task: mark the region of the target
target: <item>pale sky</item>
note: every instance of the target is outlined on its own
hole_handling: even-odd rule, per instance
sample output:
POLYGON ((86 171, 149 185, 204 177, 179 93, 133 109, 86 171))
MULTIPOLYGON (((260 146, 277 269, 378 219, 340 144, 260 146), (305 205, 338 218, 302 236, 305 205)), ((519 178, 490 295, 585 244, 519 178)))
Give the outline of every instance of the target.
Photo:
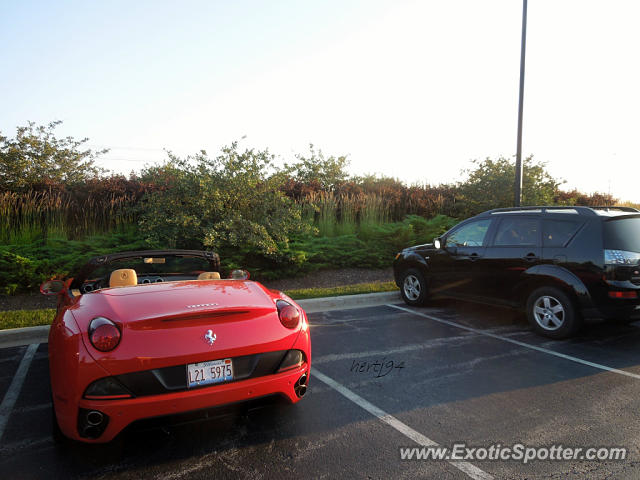
MULTIPOLYGON (((164 147, 183 156, 204 149, 214 155, 222 146, 246 136, 241 145, 269 150, 286 162, 307 151, 310 142, 327 155, 349 155, 351 174, 376 173, 420 183, 456 182, 472 159, 515 155, 522 2, 518 0, 420 1, 391 0, 267 1, 182 1, 36 2, 0 0, 0 55, 2 59, 0 131, 13 137, 17 125, 63 119, 59 134, 90 138, 90 146, 112 148, 99 164, 114 171, 126 173, 165 159, 164 147)), ((640 202, 638 180, 640 113, 640 1, 529 0, 523 152, 548 163, 549 172, 585 192, 608 192, 624 200, 640 202)))

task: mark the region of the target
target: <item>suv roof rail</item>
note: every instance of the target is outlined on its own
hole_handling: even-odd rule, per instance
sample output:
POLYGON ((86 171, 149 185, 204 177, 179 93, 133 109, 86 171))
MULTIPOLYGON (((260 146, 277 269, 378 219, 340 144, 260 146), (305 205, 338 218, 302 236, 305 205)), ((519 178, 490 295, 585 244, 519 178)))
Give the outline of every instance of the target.
POLYGON ((632 207, 618 206, 595 206, 593 207, 588 207, 597 210, 603 210, 607 211, 614 210, 629 212, 637 213, 640 212, 640 210, 637 209, 632 207))
POLYGON ((595 210, 601 210, 608 211, 612 210, 617 211, 623 211, 633 213, 640 213, 640 210, 631 207, 615 206, 597 206, 591 207, 566 205, 568 206, 534 206, 516 207, 500 208, 489 210, 486 214, 491 214, 515 212, 550 213, 554 211, 566 211, 570 210, 583 215, 598 215, 595 210))

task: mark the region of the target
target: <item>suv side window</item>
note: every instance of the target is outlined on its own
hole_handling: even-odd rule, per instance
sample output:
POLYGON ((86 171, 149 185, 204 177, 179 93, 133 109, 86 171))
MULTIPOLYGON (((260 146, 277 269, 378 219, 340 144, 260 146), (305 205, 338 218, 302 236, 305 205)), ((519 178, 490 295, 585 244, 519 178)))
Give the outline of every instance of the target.
POLYGON ((454 246, 458 247, 469 246, 483 246, 491 223, 491 219, 484 219, 471 222, 463 226, 451 234, 447 237, 445 246, 454 246))
POLYGON ((567 244, 578 230, 582 224, 582 222, 574 220, 543 220, 543 247, 565 247, 567 244))
POLYGON ((537 246, 539 243, 539 219, 530 217, 522 217, 518 218, 515 217, 511 218, 503 218, 498 227, 495 238, 494 245, 497 246, 537 246))

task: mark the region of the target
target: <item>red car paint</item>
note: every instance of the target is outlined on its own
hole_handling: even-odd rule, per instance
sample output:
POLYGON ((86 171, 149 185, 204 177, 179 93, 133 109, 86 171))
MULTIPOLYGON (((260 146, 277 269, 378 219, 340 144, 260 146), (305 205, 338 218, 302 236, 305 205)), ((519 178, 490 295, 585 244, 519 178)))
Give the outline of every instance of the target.
POLYGON ((55 413, 61 432, 69 438, 86 442, 108 442, 130 423, 142 419, 223 405, 273 394, 279 395, 294 403, 300 400, 293 388, 303 374, 310 375, 311 345, 307 319, 302 308, 284 294, 267 289, 257 282, 241 280, 188 280, 103 289, 73 297, 66 288, 60 293, 58 311, 49 333, 49 354, 51 383, 55 413), (83 398, 84 391, 93 381, 106 377, 201 362, 292 349, 302 350, 306 360, 300 365, 282 372, 191 389, 122 399, 90 400, 83 398), (93 347, 88 335, 89 324, 95 317, 104 317, 114 322, 121 332, 120 344, 111 352, 102 352, 93 347), (80 408, 99 411, 109 416, 108 426, 98 438, 84 438, 79 434, 78 417, 80 408), (298 308, 301 314, 300 322, 295 329, 285 328, 279 319, 275 301, 283 299, 298 308), (215 333, 216 339, 212 346, 203 337, 210 328, 215 333))

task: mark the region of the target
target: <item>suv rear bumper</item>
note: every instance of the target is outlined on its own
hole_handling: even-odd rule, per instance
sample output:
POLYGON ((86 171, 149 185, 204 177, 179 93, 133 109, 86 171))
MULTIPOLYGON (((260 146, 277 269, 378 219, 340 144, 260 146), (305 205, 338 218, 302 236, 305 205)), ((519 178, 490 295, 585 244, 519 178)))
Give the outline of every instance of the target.
POLYGON ((587 308, 582 309, 583 318, 593 318, 616 319, 640 319, 640 304, 635 305, 625 305, 611 306, 611 305, 587 308))

